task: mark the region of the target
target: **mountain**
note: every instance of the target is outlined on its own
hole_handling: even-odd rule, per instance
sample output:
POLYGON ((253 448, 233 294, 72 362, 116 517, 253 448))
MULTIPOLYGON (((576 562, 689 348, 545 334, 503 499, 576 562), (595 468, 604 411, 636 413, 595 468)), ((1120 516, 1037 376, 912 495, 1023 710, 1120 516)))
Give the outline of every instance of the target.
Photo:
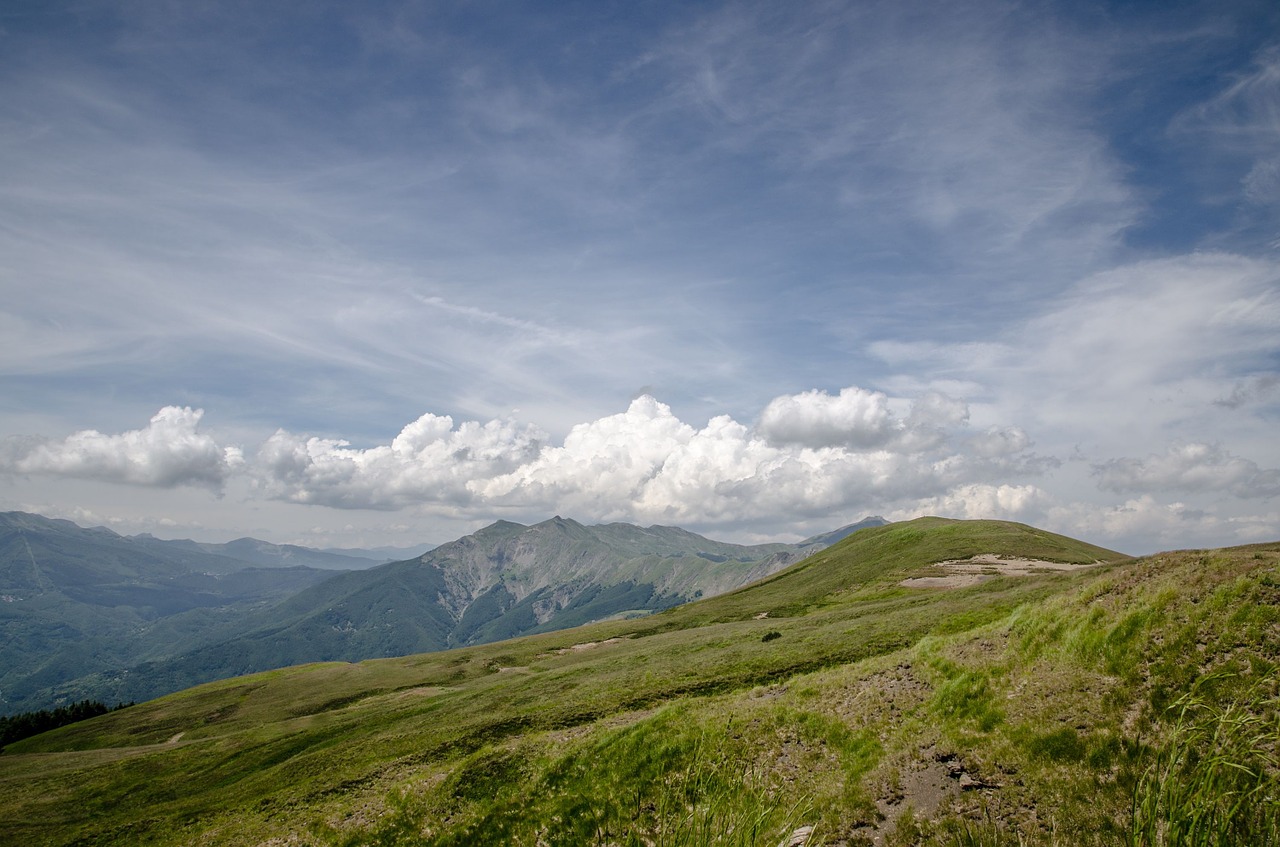
POLYGON ((80 680, 72 698, 91 690, 107 701, 144 699, 202 682, 257 671, 316 661, 355 661, 433 651, 564 628, 611 617, 638 616, 737 588, 778 570, 825 546, 822 541, 747 546, 714 541, 678 528, 657 526, 644 528, 622 523, 590 527, 558 516, 530 527, 504 520, 412 559, 336 576, 280 602, 175 643, 168 656, 129 669, 80 680))
POLYGON ((281 600, 334 575, 330 572, 307 567, 257 567, 248 562, 198 548, 122 536, 104 528, 84 529, 71 522, 18 512, 0 513, 0 700, 2 711, 13 712, 46 706, 62 687, 87 674, 130 667, 183 638, 244 611, 281 600))
MULTIPOLYGON (((103 528, 85 529, 70 522, 10 512, 0 516, 0 621, 7 639, 0 653, 0 713, 13 713, 88 699, 118 702, 146 699, 214 679, 313 661, 354 661, 436 650, 580 624, 614 615, 638 615, 728 590, 775 571, 826 545, 821 538, 788 544, 745 546, 716 542, 679 529, 618 524, 591 528, 559 517, 531 527, 503 521, 410 560, 375 566, 368 560, 246 538, 224 544, 160 540, 148 535, 125 537, 103 528), (332 569, 354 562, 361 569, 336 572, 332 569)), ((869 519, 842 532, 883 519, 869 519)))
POLYGON ((318 550, 294 545, 279 545, 248 537, 225 543, 204 543, 187 540, 162 540, 148 534, 127 537, 139 546, 156 552, 160 555, 180 555, 184 552, 206 554, 266 568, 305 567, 326 570, 354 570, 365 569, 387 560, 376 555, 357 555, 318 550))
POLYGON ((1280 740, 1277 687, 1280 652, 1280 543, 1167 553, 1136 559, 1019 524, 930 518, 870 528, 744 588, 649 615, 417 656, 364 662, 313 664, 212 683, 17 742, 0 755, 0 841, 34 845, 144 843, 464 845, 563 844, 1029 845, 1274 844, 1280 834, 1275 753, 1280 740))
POLYGON ((797 546, 806 549, 810 549, 814 552, 834 544, 842 540, 852 533, 862 529, 887 525, 889 521, 880 516, 870 516, 856 523, 844 526, 838 529, 810 537, 800 542, 797 546))
POLYGON ((428 544, 422 544, 405 547, 385 546, 366 548, 323 548, 319 551, 344 556, 369 560, 377 564, 382 564, 397 561, 401 561, 417 557, 433 549, 434 545, 428 544))

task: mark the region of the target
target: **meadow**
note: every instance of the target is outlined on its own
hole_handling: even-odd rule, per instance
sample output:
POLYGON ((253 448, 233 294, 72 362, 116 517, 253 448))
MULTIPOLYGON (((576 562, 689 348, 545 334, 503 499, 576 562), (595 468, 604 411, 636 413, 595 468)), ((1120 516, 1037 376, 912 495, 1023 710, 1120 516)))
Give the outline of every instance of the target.
POLYGON ((1135 559, 1015 523, 926 519, 865 530, 791 568, 738 591, 649 615, 452 651, 364 662, 306 665, 204 685, 15 743, 0 758, 0 841, 13 844, 524 845, 859 845, 1280 845, 1280 544, 1163 554, 1135 559), (1075 571, 1042 570, 946 589, 905 587, 902 580, 936 575, 935 563, 987 554, 1089 566, 1075 571))

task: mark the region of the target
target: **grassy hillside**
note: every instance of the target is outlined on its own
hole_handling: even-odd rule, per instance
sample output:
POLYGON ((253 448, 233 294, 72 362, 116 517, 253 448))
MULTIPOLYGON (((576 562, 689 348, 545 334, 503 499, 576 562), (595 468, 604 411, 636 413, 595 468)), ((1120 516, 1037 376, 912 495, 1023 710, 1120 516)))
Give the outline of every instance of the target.
POLYGON ((1167 554, 1136 560, 1014 523, 922 520, 864 531, 754 586, 638 620, 614 622, 430 655, 347 664, 309 665, 206 685, 20 742, 0 756, 0 842, 17 844, 775 844, 812 826, 808 844, 1271 844, 1277 833, 1277 666, 1280 650, 1280 545, 1167 554), (935 562, 989 553, 1055 562, 1110 563, 1075 571, 1037 571, 952 589, 904 588, 902 579, 937 573, 935 562), (1179 828, 1192 825, 1212 836, 1179 840, 1179 828))
POLYGON ((18 512, 0 515, 0 715, 89 698, 114 702, 146 700, 208 681, 315 661, 350 661, 412 654, 566 628, 591 621, 657 611, 699 596, 722 593, 774 572, 860 527, 885 523, 876 517, 796 545, 779 544, 746 546, 713 541, 677 528, 618 524, 589 527, 559 517, 531 526, 502 521, 415 558, 376 566, 359 559, 359 570, 338 573, 288 565, 341 566, 348 558, 248 539, 218 545, 123 535, 18 512))

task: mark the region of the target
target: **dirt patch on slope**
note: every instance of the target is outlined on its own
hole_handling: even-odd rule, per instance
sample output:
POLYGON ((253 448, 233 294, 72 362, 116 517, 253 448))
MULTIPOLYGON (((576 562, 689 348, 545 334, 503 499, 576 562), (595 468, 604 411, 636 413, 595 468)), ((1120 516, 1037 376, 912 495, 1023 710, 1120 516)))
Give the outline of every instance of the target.
POLYGON ((1085 564, 1068 563, 1000 556, 995 554, 980 554, 967 559, 949 560, 936 563, 933 567, 941 569, 944 573, 934 576, 915 577, 902 580, 898 585, 917 588, 955 588, 977 584, 1001 576, 1030 576, 1038 573, 1071 571, 1098 566, 1101 562, 1085 564))
POLYGON ((615 643, 622 639, 614 637, 603 641, 578 643, 566 648, 562 648, 552 651, 560 655, 588 650, 615 643))
POLYGON ((877 846, 885 844, 888 836, 895 828, 900 817, 908 810, 918 819, 933 820, 950 810, 962 793, 995 789, 999 787, 973 775, 956 754, 942 751, 931 745, 921 750, 916 758, 904 767, 893 785, 876 800, 877 824, 863 827, 859 833, 877 846))

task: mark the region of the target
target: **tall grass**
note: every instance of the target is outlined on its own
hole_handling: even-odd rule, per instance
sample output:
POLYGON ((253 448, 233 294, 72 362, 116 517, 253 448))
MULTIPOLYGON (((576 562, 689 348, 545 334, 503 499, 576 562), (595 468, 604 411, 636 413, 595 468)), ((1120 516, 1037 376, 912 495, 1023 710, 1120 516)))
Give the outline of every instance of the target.
POLYGON ((680 773, 666 780, 667 789, 659 794, 652 835, 644 839, 639 832, 630 832, 625 843, 653 844, 657 847, 710 847, 716 845, 743 847, 777 843, 779 834, 791 831, 808 816, 805 799, 785 803, 780 792, 772 790, 754 762, 741 758, 725 762, 701 744, 700 749, 680 773))
POLYGON ((1168 709, 1174 717, 1169 738, 1155 752, 1154 759, 1138 780, 1133 797, 1129 847, 1277 847, 1280 843, 1280 722, 1276 697, 1261 695, 1257 686, 1243 698, 1223 705, 1204 697, 1202 683, 1180 698, 1168 709))
POLYGON ((724 735, 678 714, 661 714, 634 727, 608 732, 600 742, 585 741, 549 758, 524 758, 527 751, 489 748, 466 759, 433 791, 417 796, 391 795, 387 812, 371 827, 355 833, 322 828, 315 834, 333 847, 534 847, 541 845, 590 845, 594 847, 775 847, 783 837, 812 820, 812 807, 807 797, 789 791, 749 750, 724 735))

